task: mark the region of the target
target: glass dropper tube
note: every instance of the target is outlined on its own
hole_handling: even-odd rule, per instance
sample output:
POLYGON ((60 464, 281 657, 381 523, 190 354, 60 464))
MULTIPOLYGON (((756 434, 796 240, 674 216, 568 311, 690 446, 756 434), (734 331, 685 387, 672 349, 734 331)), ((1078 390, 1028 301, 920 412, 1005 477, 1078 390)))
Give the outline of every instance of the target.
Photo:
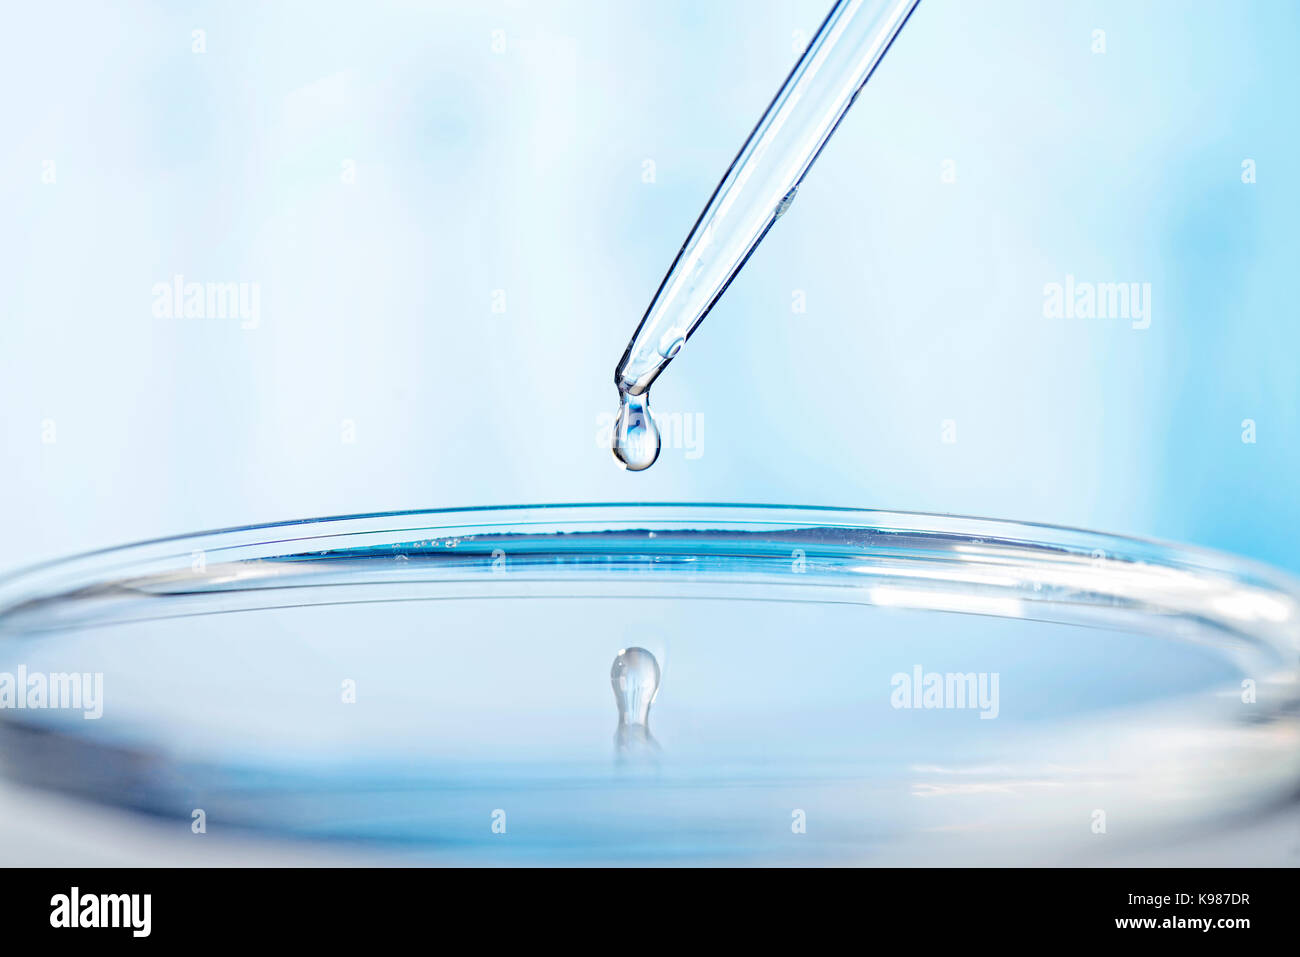
POLYGON ((668 270, 616 369, 615 380, 622 395, 642 396, 712 308, 777 219, 788 209, 802 180, 920 0, 837 0, 802 56, 729 167, 668 270))

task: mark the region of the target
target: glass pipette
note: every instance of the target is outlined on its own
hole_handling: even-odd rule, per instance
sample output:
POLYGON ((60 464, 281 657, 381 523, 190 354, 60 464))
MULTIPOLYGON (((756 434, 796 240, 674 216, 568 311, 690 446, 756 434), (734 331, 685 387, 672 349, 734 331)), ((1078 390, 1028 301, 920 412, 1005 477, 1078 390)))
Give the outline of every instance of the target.
POLYGON ((785 213, 805 175, 920 0, 837 0, 814 37, 729 167, 668 270, 617 367, 614 377, 620 393, 620 409, 611 440, 616 459, 627 469, 637 471, 650 467, 658 456, 660 439, 648 409, 649 387, 707 315, 776 220, 785 213))

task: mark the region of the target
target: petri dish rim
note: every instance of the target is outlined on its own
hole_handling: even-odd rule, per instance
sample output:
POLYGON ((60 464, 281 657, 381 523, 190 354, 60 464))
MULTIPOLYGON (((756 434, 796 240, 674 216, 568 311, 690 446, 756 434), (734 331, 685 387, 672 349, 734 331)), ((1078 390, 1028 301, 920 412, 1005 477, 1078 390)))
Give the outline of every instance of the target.
POLYGON ((843 508, 709 503, 553 504, 408 510, 267 523, 152 539, 49 561, 0 577, 0 640, 68 627, 122 621, 124 613, 150 617, 267 607, 274 601, 398 600, 392 585, 420 598, 539 596, 545 594, 607 595, 664 593, 682 597, 743 597, 901 605, 921 609, 1088 623, 1136 616, 1177 636, 1195 622, 1200 640, 1209 632, 1288 664, 1300 642, 1300 582, 1266 565, 1207 549, 1060 526, 943 514, 843 508))
MULTIPOLYGON (((654 597, 850 603, 1121 629, 1213 647, 1253 674, 1269 675, 1274 693, 1241 734, 1270 734, 1265 747, 1239 759, 1242 767, 1264 767, 1274 795, 1294 784, 1291 765, 1269 764, 1287 747, 1296 719, 1296 648, 1300 646, 1300 584, 1279 570, 1210 550, 1064 527, 950 515, 822 507, 695 503, 535 504, 531 505, 402 511, 271 523, 156 539, 44 563, 0 578, 0 668, 28 641, 57 640, 58 634, 135 621, 301 606, 391 601, 654 597)), ((1 711, 0 727, 27 755, 55 745, 71 756, 64 766, 132 767, 136 758, 108 761, 101 741, 28 735, 1 711)), ((1226 758, 1229 749, 1214 742, 1189 753, 1185 769, 1226 758)), ((132 778, 109 799, 121 803, 141 785, 132 778)), ((77 783, 55 773, 44 784, 75 791, 77 783)))

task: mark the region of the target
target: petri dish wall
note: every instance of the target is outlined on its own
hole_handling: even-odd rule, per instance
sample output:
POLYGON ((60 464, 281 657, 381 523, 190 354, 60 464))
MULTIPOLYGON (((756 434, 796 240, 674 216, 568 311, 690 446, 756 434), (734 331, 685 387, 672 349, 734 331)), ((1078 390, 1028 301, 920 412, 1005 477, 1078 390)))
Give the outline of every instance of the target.
POLYGON ((407 862, 463 864, 1105 864, 1121 849, 1175 847, 1290 805, 1300 777, 1297 653, 1300 585, 1276 570, 1211 552, 1063 528, 940 515, 775 506, 630 504, 532 506, 392 513, 238 528, 123 547, 38 566, 0 581, 0 676, 11 675, 8 702, 0 691, 0 758, 11 781, 188 829, 197 808, 212 829, 330 849, 359 846, 407 862), (619 719, 634 690, 648 721, 619 719))

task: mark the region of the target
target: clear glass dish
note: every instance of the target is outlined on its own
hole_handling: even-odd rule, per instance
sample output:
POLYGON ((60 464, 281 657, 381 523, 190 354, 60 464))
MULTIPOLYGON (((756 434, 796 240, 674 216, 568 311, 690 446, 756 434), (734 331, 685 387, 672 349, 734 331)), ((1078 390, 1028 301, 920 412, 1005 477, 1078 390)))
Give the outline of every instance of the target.
POLYGON ((0 676, 100 675, 99 718, 87 708, 0 707, 0 755, 12 780, 188 825, 199 808, 209 827, 342 846, 362 842, 412 861, 458 863, 842 863, 937 864, 1106 863, 1120 849, 1168 847, 1288 803, 1300 778, 1297 648, 1300 586, 1281 572, 1216 553, 1071 529, 941 515, 747 505, 628 504, 531 506, 391 513, 274 524, 148 542, 41 565, 0 580, 0 676), (662 674, 644 741, 629 748, 610 683, 614 657, 632 646, 650 651, 662 674))

